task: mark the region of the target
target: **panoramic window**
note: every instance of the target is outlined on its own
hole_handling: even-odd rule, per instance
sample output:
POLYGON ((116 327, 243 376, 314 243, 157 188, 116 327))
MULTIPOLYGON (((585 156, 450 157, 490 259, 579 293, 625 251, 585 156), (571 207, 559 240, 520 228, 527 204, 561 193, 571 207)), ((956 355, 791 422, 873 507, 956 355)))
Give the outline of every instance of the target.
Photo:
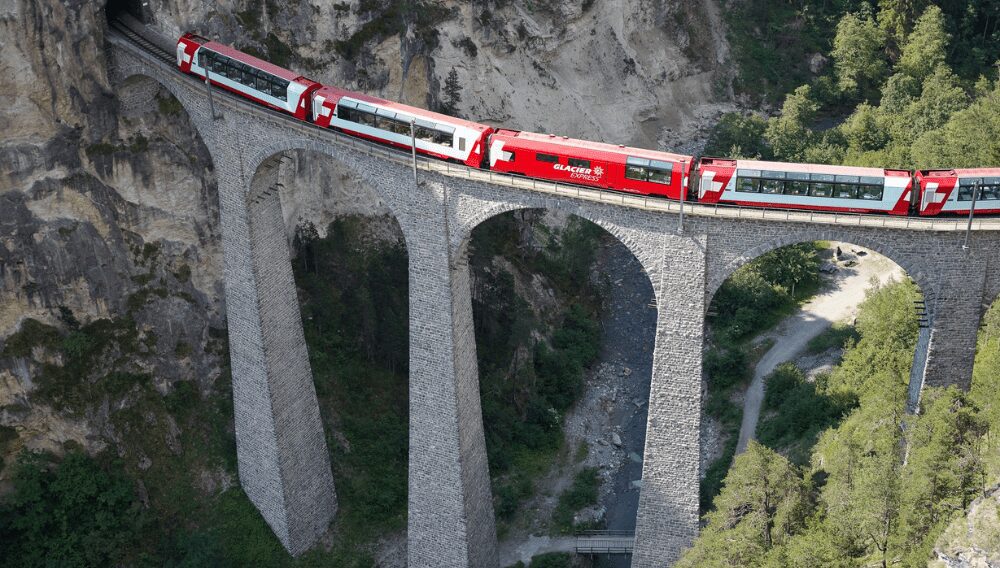
POLYGON ((780 194, 783 190, 784 182, 780 180, 770 179, 761 179, 761 192, 767 194, 780 194))
POLYGON ((810 184, 810 191, 809 195, 817 197, 829 197, 833 195, 833 183, 814 182, 810 184))
POLYGON ((628 157, 626 161, 625 176, 626 178, 640 181, 647 181, 648 175, 648 168, 650 161, 642 158, 628 157))
POLYGON ((541 153, 536 153, 536 160, 541 162, 552 163, 558 163, 558 158, 557 156, 541 153))
POLYGON ((745 177, 737 177, 736 191, 741 192, 759 192, 759 180, 755 178, 745 177))
POLYGON ((865 184, 858 187, 858 198, 866 200, 882 200, 883 190, 881 186, 865 184))
POLYGON ((670 184, 673 164, 669 162, 651 160, 648 172, 648 181, 663 184, 670 184))

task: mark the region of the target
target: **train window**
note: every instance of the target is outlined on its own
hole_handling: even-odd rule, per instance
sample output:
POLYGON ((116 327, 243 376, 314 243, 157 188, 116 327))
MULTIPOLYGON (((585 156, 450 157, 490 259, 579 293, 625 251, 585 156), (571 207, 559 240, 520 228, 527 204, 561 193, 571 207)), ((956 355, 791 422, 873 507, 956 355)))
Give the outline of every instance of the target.
POLYGON ((536 160, 541 162, 552 163, 558 163, 558 158, 557 156, 541 153, 536 153, 536 160))
POLYGON ((466 145, 466 139, 464 138, 458 138, 458 150, 461 151, 465 151, 466 145))
POLYGON ((839 183, 835 185, 834 196, 838 198, 849 199, 857 198, 857 186, 849 184, 839 183))
POLYGON ((979 198, 985 200, 1000 200, 1000 182, 996 183, 992 183, 981 186, 980 194, 979 198))
POLYGON ((581 159, 569 158, 568 163, 569 166, 578 167, 588 169, 590 168, 590 161, 581 159))
POLYGON ((432 130, 433 134, 433 139, 434 143, 445 146, 451 147, 453 143, 453 134, 434 129, 432 130))
POLYGON ((671 171, 659 168, 650 167, 648 174, 648 180, 651 182, 670 185, 671 181, 671 171))
POLYGON ((866 200, 881 200, 883 195, 883 187, 878 185, 864 184, 859 186, 858 198, 866 200))
POLYGON ((789 195, 808 195, 808 182, 799 180, 786 180, 783 193, 789 195))
POLYGON ((431 128, 424 126, 417 125, 415 129, 417 139, 432 143, 436 143, 437 132, 431 128))
POLYGON ((641 181, 646 181, 647 177, 647 169, 639 166, 631 165, 626 165, 625 173, 625 177, 629 179, 641 181))
POLYGON ((761 177, 780 180, 786 178, 786 173, 782 171, 761 171, 761 177))
POLYGON ((743 192, 759 192, 759 180, 755 178, 745 177, 737 177, 736 191, 743 192))
POLYGON ((810 185, 810 190, 809 195, 816 197, 829 197, 833 195, 833 191, 834 185, 830 183, 816 182, 812 182, 810 185))
POLYGON ((397 119, 392 121, 390 128, 391 132, 408 136, 410 135, 410 123, 402 120, 397 119))
POLYGON ((337 105, 337 117, 342 120, 352 122, 359 122, 358 114, 356 110, 352 108, 346 107, 342 105, 337 105))
POLYGON ((768 179, 761 179, 761 193, 770 194, 781 194, 783 190, 784 182, 780 180, 768 179))
POLYGON ((957 194, 957 201, 971 201, 973 197, 974 185, 965 185, 963 179, 963 184, 959 186, 957 194))
POLYGON ((359 110, 358 113, 359 123, 367 126, 376 127, 376 118, 374 114, 366 112, 359 110))

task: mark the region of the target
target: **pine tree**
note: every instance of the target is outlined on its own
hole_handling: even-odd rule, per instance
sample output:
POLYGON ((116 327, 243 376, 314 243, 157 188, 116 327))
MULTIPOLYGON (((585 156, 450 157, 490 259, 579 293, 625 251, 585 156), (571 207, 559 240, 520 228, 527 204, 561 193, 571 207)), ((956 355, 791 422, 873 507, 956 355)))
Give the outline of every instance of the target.
POLYGON ((461 92, 462 88, 459 82, 458 75, 456 69, 452 67, 446 79, 444 89, 444 99, 441 104, 440 107, 442 113, 454 116, 459 116, 458 111, 458 104, 462 101, 461 92))

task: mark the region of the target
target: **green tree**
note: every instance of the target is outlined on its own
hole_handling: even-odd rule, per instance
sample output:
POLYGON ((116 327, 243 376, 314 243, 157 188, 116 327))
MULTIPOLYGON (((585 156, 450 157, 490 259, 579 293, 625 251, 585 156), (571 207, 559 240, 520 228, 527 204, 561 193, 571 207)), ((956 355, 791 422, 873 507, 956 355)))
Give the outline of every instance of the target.
POLYGON ((887 66, 882 50, 885 43, 885 34, 873 18, 850 13, 842 17, 837 26, 832 52, 838 87, 845 92, 867 96, 880 84, 887 71, 887 66))
POLYGON ((840 128, 851 150, 857 152, 867 152, 881 149, 889 142, 889 136, 881 119, 878 109, 866 103, 861 103, 840 128))
POLYGON ((791 296, 795 298, 795 291, 797 286, 818 284, 820 260, 816 253, 816 246, 812 243, 798 243, 768 252, 755 260, 756 267, 764 278, 772 283, 788 290, 791 296))
POLYGON ((719 119, 710 136, 703 155, 739 158, 767 159, 771 157, 770 149, 764 143, 763 137, 767 124, 767 120, 759 114, 726 113, 719 119))
POLYGON ((50 455, 27 453, 20 455, 13 478, 14 491, 0 508, 0 540, 3 544, 0 566, 50 566, 73 567, 119 565, 129 547, 134 546, 144 517, 135 498, 131 484, 119 475, 106 473, 89 457, 82 453, 74 451, 68 453, 59 464, 54 464, 50 455))
POLYGON ((441 112, 453 116, 458 116, 458 105, 462 99, 461 93, 462 89, 456 69, 452 67, 446 79, 444 87, 444 96, 440 108, 441 112))
POLYGON ((908 36, 897 66, 899 70, 917 79, 923 79, 934 73, 937 68, 945 63, 949 38, 946 29, 946 24, 943 12, 940 8, 931 4, 924 12, 917 21, 912 32, 908 36))
POLYGON ((789 161, 802 161, 806 150, 813 139, 813 132, 807 127, 814 120, 820 106, 812 97, 811 88, 807 85, 803 85, 787 96, 780 115, 769 120, 765 133, 765 138, 777 158, 789 161))
POLYGON ((929 557, 935 539, 945 528, 955 512, 964 510, 974 498, 985 493, 986 473, 983 462, 983 447, 987 424, 965 394, 953 386, 946 389, 928 389, 922 397, 920 414, 909 422, 907 430, 908 458, 906 467, 903 471, 899 527, 895 539, 895 548, 906 556, 905 565, 920 565, 929 557))
POLYGON ((1000 164, 1000 82, 992 91, 978 99, 968 107, 952 114, 944 125, 940 128, 921 133, 912 146, 912 156, 914 165, 919 168, 948 167, 980 167, 986 164, 1000 164))
POLYGON ((904 44, 906 38, 912 28, 914 19, 926 5, 926 0, 879 0, 878 20, 881 27, 895 44, 900 46, 904 44))
POLYGON ((802 526, 805 520, 807 491, 798 469, 785 458, 755 441, 750 441, 746 451, 737 457, 724 482, 725 486, 714 502, 715 510, 707 515, 708 524, 702 533, 707 536, 697 541, 694 547, 688 550, 678 563, 677 567, 714 566, 759 566, 768 550, 782 544, 802 526))

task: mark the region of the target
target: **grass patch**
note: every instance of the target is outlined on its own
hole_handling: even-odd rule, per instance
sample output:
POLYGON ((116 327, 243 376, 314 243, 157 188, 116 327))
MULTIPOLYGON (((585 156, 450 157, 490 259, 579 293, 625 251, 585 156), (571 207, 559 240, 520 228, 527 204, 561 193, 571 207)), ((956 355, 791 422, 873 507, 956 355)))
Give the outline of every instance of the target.
POLYGON ((553 523, 555 531, 561 534, 571 534, 574 530, 574 515, 580 510, 597 503, 599 486, 600 482, 596 468, 590 467, 577 472, 572 485, 559 496, 558 503, 553 513, 553 523))
POLYGON ((820 434, 826 429, 837 424, 846 413, 856 405, 856 401, 844 395, 834 396, 825 394, 826 376, 821 374, 815 383, 808 381, 802 371, 790 362, 780 365, 767 378, 761 418, 755 434, 759 442, 775 450, 786 454, 790 461, 798 465, 808 464, 814 446, 820 434))
POLYGON ((159 112, 166 116, 175 117, 180 116, 183 110, 182 104, 172 95, 161 96, 157 95, 156 99, 159 112))
POLYGON ((837 322, 809 341, 807 345, 807 352, 811 354, 819 354, 833 348, 844 348, 852 343, 856 343, 860 336, 853 325, 841 322, 837 322))

